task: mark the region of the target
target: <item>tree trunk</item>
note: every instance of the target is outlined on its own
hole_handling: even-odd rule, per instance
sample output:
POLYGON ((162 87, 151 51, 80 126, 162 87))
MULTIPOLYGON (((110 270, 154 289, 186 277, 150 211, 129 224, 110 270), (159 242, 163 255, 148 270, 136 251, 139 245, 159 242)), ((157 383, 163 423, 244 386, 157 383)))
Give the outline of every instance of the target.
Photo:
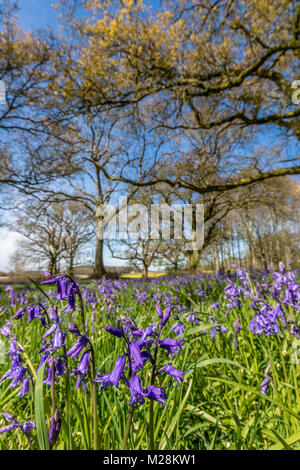
POLYGON ((103 250, 104 240, 102 239, 97 238, 96 245, 95 263, 94 272, 95 277, 100 277, 106 274, 107 274, 104 266, 103 257, 103 250))
POLYGON ((190 250, 186 252, 187 260, 187 268, 189 271, 196 272, 197 269, 199 265, 200 255, 200 251, 198 250, 190 250))
POLYGON ((69 257, 69 263, 68 272, 69 276, 73 277, 74 275, 74 255, 72 252, 69 257))
POLYGON ((143 267, 143 276, 144 278, 148 278, 148 266, 144 264, 143 267))
POLYGON ((56 257, 51 257, 49 263, 48 271, 53 275, 53 274, 57 274, 58 270, 57 272, 57 262, 56 257))
POLYGON ((215 271, 218 273, 220 270, 219 256, 218 251, 218 245, 216 242, 214 251, 215 259, 215 271))

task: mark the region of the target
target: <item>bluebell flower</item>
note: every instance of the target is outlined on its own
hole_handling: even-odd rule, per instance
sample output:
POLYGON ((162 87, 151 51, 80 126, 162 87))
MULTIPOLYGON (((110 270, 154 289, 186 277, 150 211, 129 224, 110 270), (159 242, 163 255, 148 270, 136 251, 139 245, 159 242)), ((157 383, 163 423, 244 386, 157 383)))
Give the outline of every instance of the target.
POLYGON ((134 373, 138 372, 136 371, 142 368, 144 364, 144 361, 139 347, 136 343, 132 342, 131 341, 129 345, 129 349, 131 360, 131 364, 133 373, 134 373))
POLYGON ((51 416, 50 421, 50 430, 48 436, 49 443, 52 448, 54 444, 55 444, 58 438, 60 432, 61 426, 61 421, 58 408, 56 409, 53 416, 51 416))
POLYGON ((144 396, 148 398, 150 400, 154 400, 159 402, 166 406, 166 402, 165 401, 167 398, 167 396, 164 391, 167 387, 161 388, 162 387, 157 387, 153 385, 149 385, 144 391, 144 396))
POLYGON ((97 378, 93 381, 100 383, 100 385, 99 389, 109 385, 110 386, 115 386, 119 389, 119 383, 125 367, 125 361, 126 363, 124 356, 121 356, 117 358, 113 371, 110 373, 102 375, 97 372, 97 378))
POLYGON ((49 329, 43 334, 42 339, 44 339, 54 333, 58 327, 59 326, 58 323, 53 323, 49 329))
POLYGON ((124 332, 121 328, 117 328, 112 326, 105 326, 105 330, 109 332, 111 334, 120 338, 123 337, 124 337, 124 332))
POLYGON ((183 323, 179 322, 176 322, 170 329, 171 332, 173 330, 175 334, 175 336, 179 336, 184 333, 185 329, 185 327, 183 323))
POLYGON ((143 404, 145 400, 144 395, 143 388, 142 390, 141 380, 138 376, 134 375, 132 375, 129 381, 129 388, 131 395, 132 399, 129 403, 130 405, 137 404, 135 403, 143 404))
POLYGON ((167 350, 167 353, 170 353, 172 357, 180 351, 183 347, 182 343, 183 339, 177 340, 169 338, 164 338, 164 339, 158 341, 159 348, 160 347, 167 350))
POLYGON ((29 393, 30 382, 30 378, 28 375, 23 382, 21 389, 18 395, 19 397, 23 397, 24 395, 29 393))
POLYGON ((264 374, 265 378, 261 383, 260 386, 261 392, 262 394, 266 394, 269 384, 270 383, 272 379, 269 377, 270 363, 265 370, 264 374))
POLYGON ((9 413, 2 413, 3 416, 7 422, 11 422, 10 424, 1 428, 0 429, 0 433, 8 432, 9 431, 17 428, 21 430, 25 435, 29 436, 34 428, 35 428, 35 425, 33 421, 24 422, 23 426, 19 421, 15 419, 13 415, 9 413))
POLYGON ((76 336, 80 336, 80 332, 78 328, 74 322, 72 321, 70 321, 70 326, 68 330, 70 332, 76 336))
POLYGON ((166 373, 176 379, 176 380, 179 386, 182 381, 182 377, 186 372, 181 371, 169 364, 168 364, 162 368, 158 371, 159 374, 164 371, 166 373))
POLYGON ((82 373, 80 374, 86 375, 88 371, 91 352, 89 351, 87 351, 83 353, 80 359, 80 361, 78 367, 78 371, 82 373))
POLYGON ((86 346, 89 341, 87 337, 80 335, 77 340, 71 349, 67 352, 66 356, 71 356, 71 358, 75 358, 78 357, 78 356, 84 347, 86 346))

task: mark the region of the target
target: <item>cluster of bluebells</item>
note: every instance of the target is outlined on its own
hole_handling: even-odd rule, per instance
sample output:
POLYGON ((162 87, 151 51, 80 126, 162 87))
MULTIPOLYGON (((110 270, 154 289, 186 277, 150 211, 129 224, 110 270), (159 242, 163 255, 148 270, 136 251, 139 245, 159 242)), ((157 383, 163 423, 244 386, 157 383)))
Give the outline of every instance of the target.
POLYGON ((106 314, 107 318, 111 318, 117 314, 121 306, 117 303, 117 299, 120 291, 125 291, 129 287, 128 283, 124 280, 110 280, 103 277, 97 284, 97 289, 100 295, 97 298, 97 302, 101 305, 100 312, 106 314))
POLYGON ((267 277, 265 277, 265 282, 257 283, 251 288, 248 276, 240 269, 237 270, 237 275, 241 285, 237 287, 231 281, 225 288, 226 293, 231 299, 232 304, 238 305, 238 298, 241 294, 245 299, 249 298, 251 307, 255 313, 249 323, 249 329, 252 334, 256 335, 273 336, 280 333, 283 329, 287 330, 298 338, 300 338, 300 331, 295 315, 291 316, 288 309, 295 312, 300 310, 300 286, 296 279, 294 272, 286 271, 285 267, 283 263, 279 263, 279 271, 274 271, 270 267, 270 272, 272 275, 273 284, 268 285, 267 277), (274 302, 267 301, 269 292, 274 302))
POLYGON ((76 309, 75 303, 76 299, 76 294, 79 294, 79 287, 78 283, 74 282, 69 276, 60 274, 54 275, 49 274, 51 273, 45 272, 45 276, 50 278, 47 280, 42 282, 42 284, 52 285, 56 283, 57 291, 56 300, 62 300, 60 301, 68 300, 68 304, 64 312, 75 311, 76 309))
POLYGON ((27 367, 23 366, 22 355, 23 349, 20 347, 16 338, 12 333, 9 324, 6 324, 1 330, 1 334, 10 339, 10 343, 8 351, 8 355, 11 359, 10 363, 10 367, 0 379, 0 383, 7 379, 12 381, 8 387, 9 388, 15 388, 21 386, 18 396, 22 397, 30 392, 29 387, 30 389, 31 376, 30 372, 27 367))
MULTIPOLYGON (((41 355, 39 364, 35 373, 37 373, 41 366, 46 362, 44 384, 50 386, 56 383, 58 377, 64 376, 66 368, 66 361, 69 356, 73 359, 80 358, 77 366, 69 375, 77 378, 75 389, 81 385, 85 389, 85 378, 88 373, 92 350, 92 346, 86 333, 81 333, 75 323, 70 321, 68 330, 64 326, 65 322, 63 318, 58 315, 57 306, 52 305, 47 309, 43 304, 29 305, 21 307, 12 318, 22 320, 27 312, 27 319, 30 323, 35 319, 40 318, 42 326, 46 330, 42 336, 42 343, 39 351, 41 355), (72 334, 77 339, 72 347, 66 352, 65 345, 67 334, 72 334)), ((8 388, 15 388, 20 386, 19 397, 29 393, 32 376, 30 370, 23 365, 22 358, 23 351, 11 329, 12 322, 8 322, 0 329, 0 333, 10 341, 8 354, 11 359, 10 367, 1 378, 0 382, 11 379, 11 383, 8 388)), ((43 284, 57 284, 56 300, 69 300, 65 312, 75 311, 76 294, 79 294, 79 286, 72 279, 62 275, 52 276, 46 272, 47 277, 51 277, 43 284)), ((61 425, 58 409, 51 418, 50 423, 49 442, 51 446, 56 442, 61 425)), ((16 420, 3 428, 2 432, 7 431, 20 426, 16 420)))
POLYGON ((100 384, 100 390, 106 386, 114 386, 118 388, 121 380, 129 389, 131 396, 130 405, 138 404, 143 404, 146 398, 150 400, 155 400, 165 405, 167 397, 165 390, 168 386, 164 387, 159 387, 153 384, 154 378, 163 373, 167 374, 176 380, 177 384, 179 385, 185 372, 179 370, 172 366, 169 361, 161 368, 157 370, 158 358, 158 351, 161 349, 165 351, 167 356, 174 357, 183 347, 182 343, 183 339, 162 338, 163 330, 170 316, 171 308, 170 306, 163 311, 160 305, 156 303, 156 311, 159 318, 159 322, 154 324, 149 324, 145 329, 139 329, 133 320, 129 317, 122 316, 118 319, 119 327, 105 326, 106 331, 123 341, 123 354, 118 357, 111 372, 103 375, 98 372, 95 381, 100 384), (151 365, 152 369, 152 381, 148 386, 144 387, 142 383, 141 374, 143 368, 148 361, 151 365))
MULTIPOLYGON (((48 366, 47 379, 43 382, 47 385, 51 385, 52 381, 58 377, 64 375, 66 365, 65 363, 68 357, 79 360, 78 365, 71 371, 70 376, 76 378, 75 390, 81 385, 84 391, 91 359, 93 352, 92 345, 86 332, 81 332, 74 321, 70 321, 68 330, 64 331, 63 326, 63 319, 58 316, 57 310, 56 306, 50 307, 48 316, 51 324, 49 328, 42 337, 44 343, 40 349, 40 353, 42 353, 41 361, 39 367, 47 360, 48 366), (72 334, 77 340, 67 352, 64 348, 67 334, 72 334), (51 352, 56 351, 63 351, 63 354, 58 354, 50 357, 51 352), (47 343, 47 338, 51 339, 47 343)), ((50 280, 42 282, 45 284, 57 284, 57 300, 69 300, 65 312, 75 311, 76 294, 80 295, 79 286, 70 278, 66 276, 59 275, 55 276, 51 276, 50 280)))
POLYGON ((13 308, 14 307, 17 305, 15 304, 25 305, 27 302, 28 304, 27 293, 27 289, 23 289, 21 293, 16 290, 12 287, 8 285, 5 287, 5 291, 9 292, 8 296, 10 300, 10 304, 13 308))
POLYGON ((35 425, 33 421, 28 421, 26 422, 22 425, 12 414, 8 413, 2 413, 2 415, 5 420, 8 424, 5 426, 0 428, 0 433, 2 433, 13 430, 13 429, 20 429, 28 438, 35 427, 35 425))
MULTIPOLYGON (((56 305, 52 305, 46 309, 46 306, 41 304, 23 306, 13 315, 12 319, 17 319, 22 320, 26 312, 29 323, 38 317, 41 321, 42 326, 46 330, 42 336, 42 342, 39 352, 41 356, 39 365, 36 371, 37 372, 46 361, 47 366, 45 370, 46 377, 44 383, 49 386, 58 377, 64 375, 65 369, 65 361, 68 356, 76 360, 82 352, 78 365, 71 374, 71 376, 77 376, 76 389, 81 383, 84 389, 84 378, 87 374, 92 350, 92 346, 86 333, 81 333, 79 329, 73 321, 68 322, 69 329, 65 327, 65 321, 62 313, 59 317, 56 305), (68 333, 76 336, 76 341, 69 351, 65 353, 63 349, 66 343, 66 337, 68 333)), ((0 382, 6 379, 12 379, 11 388, 23 384, 19 395, 21 396, 28 392, 30 378, 28 369, 22 365, 22 358, 21 353, 23 352, 11 330, 12 322, 7 322, 0 330, 1 334, 10 340, 10 346, 7 354, 11 357, 11 367, 0 380, 0 382)), ((66 275, 52 275, 46 272, 45 275, 50 278, 42 283, 45 284, 56 284, 56 289, 55 300, 69 301, 63 313, 75 311, 76 294, 80 295, 79 285, 66 275)))

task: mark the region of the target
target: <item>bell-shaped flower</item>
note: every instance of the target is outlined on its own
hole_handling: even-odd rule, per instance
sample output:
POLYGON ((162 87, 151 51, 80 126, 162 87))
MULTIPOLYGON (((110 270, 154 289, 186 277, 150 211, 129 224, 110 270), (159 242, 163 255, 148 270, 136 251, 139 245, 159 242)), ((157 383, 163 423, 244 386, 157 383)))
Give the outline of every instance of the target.
POLYGON ((87 337, 83 336, 79 336, 77 340, 71 349, 67 352, 66 356, 71 356, 71 358, 75 358, 79 355, 83 348, 87 345, 88 341, 89 341, 87 337))
POLYGON ((116 386, 118 389, 119 382, 123 373, 125 366, 125 360, 124 356, 119 356, 116 361, 114 368, 112 372, 104 375, 100 375, 97 371, 97 378, 93 381, 100 383, 100 389, 106 386, 116 386))
POLYGON ((166 373, 172 377, 175 378, 179 386, 182 381, 182 377, 186 372, 181 371, 169 364, 166 365, 166 366, 159 370, 159 374, 164 371, 166 373))
POLYGON ((163 404, 164 405, 166 405, 165 399, 166 401, 167 397, 164 391, 164 389, 168 387, 164 387, 164 388, 157 387, 153 385, 149 385, 144 391, 144 396, 151 400, 154 400, 159 402, 163 404))
POLYGON ((144 393, 141 384, 141 380, 138 376, 134 375, 132 375, 129 381, 129 388, 131 395, 132 399, 129 403, 130 405, 137 404, 135 403, 143 404, 145 400, 144 397, 144 393))

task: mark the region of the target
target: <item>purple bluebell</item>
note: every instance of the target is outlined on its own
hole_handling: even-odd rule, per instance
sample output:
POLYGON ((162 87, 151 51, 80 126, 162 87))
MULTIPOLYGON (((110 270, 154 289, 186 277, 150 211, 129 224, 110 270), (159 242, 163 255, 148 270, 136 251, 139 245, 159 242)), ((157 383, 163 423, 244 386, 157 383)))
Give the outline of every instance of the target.
POLYGON ((1 328, 0 329, 0 334, 7 338, 9 338, 11 336, 11 332, 12 322, 8 322, 1 328))
POLYGON ((65 371, 65 365, 64 361, 61 357, 56 361, 55 366, 56 374, 59 376, 63 376, 65 371))
POLYGON ((160 388, 162 387, 157 387, 153 385, 149 385, 144 391, 144 396, 146 397, 150 400, 154 400, 159 402, 163 404, 163 405, 167 405, 166 404, 165 400, 167 399, 167 395, 165 394, 164 389, 168 387, 160 388))
POLYGON ((159 374, 164 371, 167 374, 171 376, 176 379, 176 380, 179 386, 182 381, 182 377, 186 372, 178 370, 170 364, 168 364, 162 368, 158 371, 159 374))
POLYGON ((13 315, 12 319, 19 319, 23 317, 26 311, 26 307, 22 307, 14 314, 16 315, 13 315))
POLYGON ((182 343, 183 341, 183 339, 177 340, 169 338, 164 338, 164 339, 158 341, 159 348, 160 347, 166 350, 168 354, 170 353, 172 357, 180 351, 183 347, 182 343))
POLYGON ((163 320, 163 311, 159 304, 155 304, 156 312, 158 316, 161 321, 163 320))
POLYGON ((76 309, 75 300, 76 302, 75 296, 76 295, 72 294, 68 296, 68 304, 65 311, 67 312, 71 311, 75 311, 76 309))
POLYGON ((138 303, 142 304, 147 301, 148 296, 146 292, 142 291, 143 292, 136 292, 135 295, 136 299, 138 303))
POLYGON ((129 381, 129 388, 131 395, 131 401, 128 403, 131 405, 137 404, 135 403, 143 404, 145 400, 144 395, 143 389, 141 383, 141 379, 137 376, 136 375, 132 375, 129 381))
POLYGON ((30 376, 26 377, 22 384, 21 390, 20 391, 18 395, 19 397, 23 397, 25 394, 29 394, 30 393, 29 389, 30 385, 30 376))
POLYGON ((35 423, 32 421, 27 421, 27 423, 26 421, 22 427, 23 432, 27 435, 30 435, 33 429, 35 429, 35 423))
POLYGON ((261 392, 262 394, 266 394, 269 384, 271 380, 271 378, 270 377, 266 377, 260 385, 261 392))
POLYGON ((100 389, 106 386, 115 386, 119 389, 119 383, 125 367, 125 361, 126 363, 124 356, 119 356, 116 361, 114 368, 112 372, 104 375, 102 375, 97 372, 97 378, 93 381, 100 383, 100 389))
POLYGON ((175 336, 179 336, 183 334, 185 330, 185 325, 183 323, 179 322, 176 322, 170 329, 170 331, 174 331, 175 336))
POLYGON ((87 345, 89 341, 87 337, 80 335, 77 340, 73 346, 67 353, 66 355, 69 356, 74 359, 74 358, 78 357, 78 356, 84 347, 87 345))
POLYGON ((70 321, 70 326, 68 330, 70 332, 76 336, 80 336, 80 332, 78 328, 74 322, 72 321, 70 321))
POLYGON ((271 377, 269 377, 270 363, 265 370, 264 374, 265 378, 261 383, 260 385, 261 393, 266 395, 269 384, 271 381, 272 380, 271 377))
POLYGON ((46 378, 43 382, 45 385, 50 386, 52 385, 52 381, 53 379, 56 383, 55 376, 55 364, 51 364, 48 368, 47 376, 46 378))
POLYGON ((58 349, 65 345, 65 341, 66 333, 62 332, 64 331, 59 330, 58 332, 57 330, 53 338, 53 347, 54 349, 58 349))
POLYGON ((66 278, 62 277, 63 278, 59 278, 57 282, 57 295, 56 299, 59 300, 63 300, 67 297, 67 293, 68 281, 66 278))
POLYGON ((90 351, 85 351, 82 355, 78 366, 78 370, 82 375, 86 375, 88 371, 90 359, 91 353, 90 351))
POLYGON ((61 421, 59 411, 60 410, 56 409, 53 416, 51 416, 50 421, 50 430, 48 436, 49 443, 52 448, 54 444, 55 444, 58 438, 60 432, 61 426, 61 421))
POLYGON ((0 433, 3 433, 14 429, 18 427, 18 424, 14 422, 15 423, 12 423, 1 428, 0 429, 0 433))
POLYGON ((122 315, 116 320, 119 321, 130 330, 134 330, 138 329, 134 321, 131 317, 126 317, 122 315))
POLYGON ((167 322, 170 316, 171 310, 171 305, 168 305, 164 313, 163 314, 161 322, 161 327, 163 327, 167 322))
POLYGON ((243 327, 240 322, 241 322, 241 320, 239 316, 238 318, 234 323, 234 329, 235 333, 234 340, 235 348, 238 349, 238 344, 237 337, 238 339, 238 334, 243 328, 243 327))
POLYGON ((23 426, 19 421, 15 419, 13 415, 9 413, 2 413, 3 416, 7 422, 11 422, 11 423, 4 427, 0 428, 0 433, 8 432, 9 431, 17 428, 21 429, 24 433, 25 435, 29 436, 34 428, 35 428, 35 425, 33 421, 24 422, 23 426))
POLYGON ((59 319, 58 317, 57 310, 57 306, 51 306, 49 309, 48 315, 50 320, 57 323, 59 319))
POLYGON ((131 342, 129 345, 129 349, 131 361, 131 365, 133 373, 134 373, 138 372, 136 371, 142 368, 144 364, 144 361, 139 347, 135 342, 131 342))
POLYGON ((53 323, 49 329, 43 334, 42 339, 44 339, 54 333, 58 327, 59 326, 58 323, 53 323))
POLYGON ((121 328, 117 328, 112 326, 105 326, 105 330, 109 332, 111 334, 120 338, 123 337, 124 337, 124 332, 121 328))
POLYGON ((33 321, 33 320, 35 317, 35 307, 30 307, 30 309, 29 307, 27 311, 28 313, 28 320, 29 322, 33 321))

